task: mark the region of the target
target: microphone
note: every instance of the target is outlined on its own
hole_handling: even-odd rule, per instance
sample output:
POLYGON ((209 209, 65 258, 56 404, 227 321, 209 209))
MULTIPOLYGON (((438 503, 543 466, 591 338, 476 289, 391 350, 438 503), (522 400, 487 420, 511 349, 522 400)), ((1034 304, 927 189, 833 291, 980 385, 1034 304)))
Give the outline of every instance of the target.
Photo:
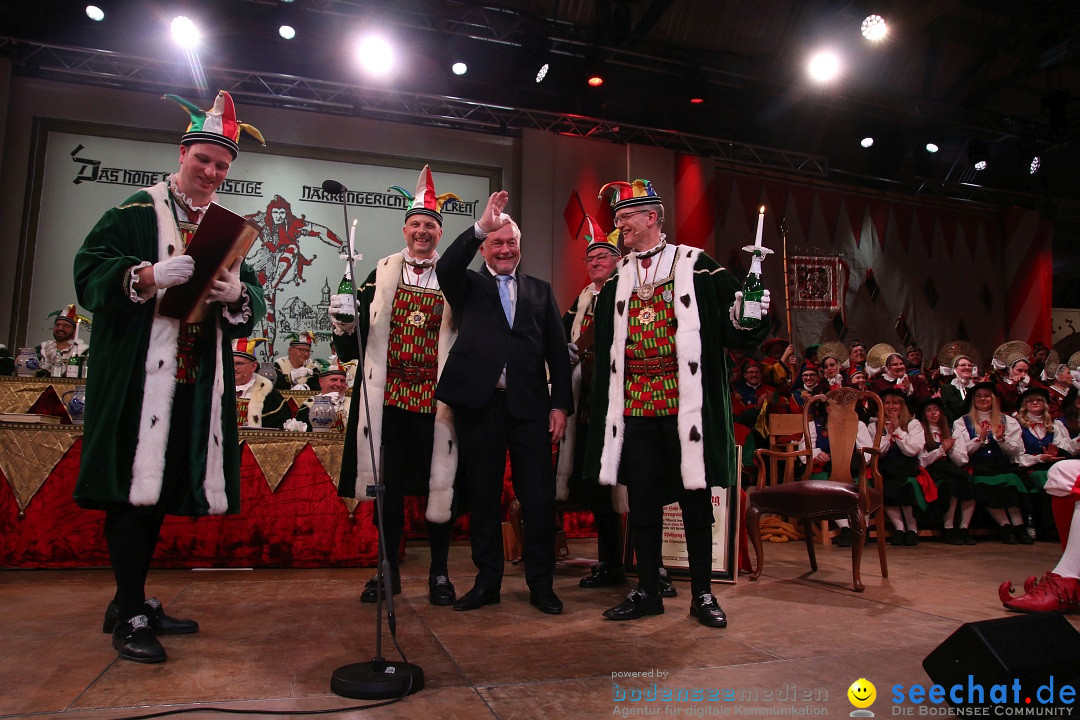
MULTIPOLYGON (((331 678, 331 691, 340 696, 357 699, 381 699, 400 698, 423 689, 425 681, 422 668, 407 661, 397 642, 396 633, 396 619, 384 528, 383 515, 384 489, 381 464, 376 466, 372 434, 368 433, 368 448, 372 462, 374 485, 367 488, 368 494, 375 496, 375 515, 377 520, 379 559, 376 611, 375 657, 371 661, 352 663, 335 669, 331 678), (382 655, 382 604, 386 601, 386 616, 391 638, 402 657, 402 661, 387 661, 382 655)), ((339 181, 328 179, 322 183, 322 190, 329 195, 340 196, 345 222, 346 254, 350 276, 353 280, 354 307, 359 310, 354 249, 348 239, 350 234, 348 212, 347 188, 339 181)), ((365 349, 361 340, 361 334, 358 330, 354 335, 357 346, 357 377, 361 387, 361 403, 369 428, 371 424, 369 399, 365 372, 365 349)), ((357 453, 361 452, 358 439, 357 453)))
POLYGON ((347 193, 347 189, 343 184, 338 181, 330 179, 326 179, 322 184, 322 190, 327 193, 333 195, 337 195, 347 193))

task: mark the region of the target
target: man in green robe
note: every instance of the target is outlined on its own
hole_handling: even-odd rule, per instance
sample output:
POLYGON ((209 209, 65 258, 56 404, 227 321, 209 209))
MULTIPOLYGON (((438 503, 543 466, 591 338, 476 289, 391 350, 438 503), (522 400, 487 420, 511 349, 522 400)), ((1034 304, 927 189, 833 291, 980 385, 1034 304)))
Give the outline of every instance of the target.
POLYGON ((95 314, 95 355, 87 383, 82 462, 74 497, 80 507, 105 510, 105 536, 118 589, 102 623, 121 658, 141 662, 161 662, 167 657, 156 635, 197 632, 198 623, 166 616, 159 601, 145 596, 145 581, 165 514, 196 516, 239 512, 239 466, 231 339, 248 336, 266 311, 262 290, 255 273, 239 260, 221 270, 210 284, 201 319, 187 324, 155 313, 165 291, 191 279, 196 262, 184 250, 235 159, 240 128, 228 93, 221 92, 208 112, 175 97, 192 114, 192 123, 180 142, 179 170, 163 182, 140 191, 105 213, 89 234, 75 257, 74 279, 80 305, 95 314))
MULTIPOLYGON (((659 586, 664 504, 679 502, 682 512, 691 581, 691 615, 708 627, 725 627, 728 619, 711 592, 713 515, 710 486, 731 487, 737 478, 725 347, 749 350, 762 341, 769 327, 766 321, 753 331, 738 324, 741 296, 738 280, 697 247, 668 244, 661 231, 665 208, 647 180, 606 184, 600 194, 614 186, 614 219, 628 252, 598 296, 595 309, 595 368, 584 476, 598 479, 602 485, 625 484, 640 584, 623 602, 603 613, 610 620, 630 620, 665 612, 659 586)), ((768 290, 760 303, 764 314, 769 308, 768 290)))

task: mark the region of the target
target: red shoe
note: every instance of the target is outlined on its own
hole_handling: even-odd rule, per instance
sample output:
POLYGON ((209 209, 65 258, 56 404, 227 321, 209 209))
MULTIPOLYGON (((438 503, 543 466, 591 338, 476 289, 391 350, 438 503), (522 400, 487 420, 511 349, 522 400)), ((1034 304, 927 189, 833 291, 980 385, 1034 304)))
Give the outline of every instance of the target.
MULTIPOLYGON (((1008 602, 1014 599, 1013 593, 1016 589, 1010 581, 1006 580, 998 587, 999 598, 1003 604, 1008 602)), ((1024 582, 1024 590, 1026 594, 1031 593, 1033 589, 1038 583, 1040 579, 1035 576, 1029 576, 1024 582)))
MULTIPOLYGON (((1055 612, 1068 613, 1080 611, 1080 579, 1063 577, 1048 571, 1026 594, 1016 598, 1002 601, 1005 607, 1013 611, 1030 613, 1039 612, 1055 612)), ((998 590, 1000 595, 1004 585, 998 590)))

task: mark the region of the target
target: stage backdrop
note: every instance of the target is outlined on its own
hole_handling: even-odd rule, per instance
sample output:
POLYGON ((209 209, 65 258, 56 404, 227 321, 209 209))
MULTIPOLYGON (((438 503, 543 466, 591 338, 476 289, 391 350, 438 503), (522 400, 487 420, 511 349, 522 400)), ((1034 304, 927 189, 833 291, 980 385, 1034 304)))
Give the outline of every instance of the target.
POLYGON ((786 218, 789 255, 802 256, 802 266, 828 270, 831 295, 811 309, 805 301, 793 309, 794 340, 800 350, 811 344, 834 339, 889 343, 899 347, 913 341, 923 345, 928 362, 943 344, 954 339, 969 339, 987 356, 1005 339, 1049 342, 1050 333, 1052 225, 1036 211, 944 202, 744 169, 719 166, 709 159, 678 154, 671 151, 527 130, 522 138, 524 256, 530 261, 550 247, 553 287, 566 306, 588 281, 582 263, 583 251, 572 239, 585 211, 596 218, 606 230, 611 228, 611 209, 595 195, 605 181, 648 178, 664 202, 667 217, 663 227, 670 240, 703 248, 742 280, 749 268, 749 255, 740 249, 753 241, 759 206, 766 205, 764 243, 776 252, 763 262, 764 282, 772 293, 776 333, 786 336, 780 224, 786 218))
MULTIPOLYGON (((346 231, 341 198, 322 192, 323 180, 334 179, 348 187, 348 217, 358 221, 354 245, 364 257, 356 263, 361 281, 371 270, 378 259, 403 248, 402 226, 407 200, 387 187, 397 185, 413 193, 421 165, 414 160, 273 145, 271 151, 251 151, 257 144, 241 139, 241 153, 218 193, 221 205, 255 220, 263 228, 247 259, 262 279, 268 303, 267 319, 256 332, 270 339, 263 351, 267 358, 285 353, 284 333, 302 330, 328 330, 327 307, 342 278, 345 261, 341 258, 346 231)), ((43 121, 34 159, 40 181, 34 184, 26 251, 32 259, 32 279, 27 296, 15 300, 23 306, 27 342, 34 344, 49 337, 52 323, 47 314, 75 300, 72 273, 74 255, 101 214, 141 188, 164 179, 177 168, 178 147, 174 135, 157 136, 121 128, 43 121)), ((448 163, 432 165, 437 193, 454 192, 461 200, 444 205, 444 246, 475 221, 491 191, 501 186, 501 172, 495 168, 448 163)), ((327 357, 329 344, 316 346, 315 357, 327 357)))
POLYGON ((777 252, 764 260, 764 278, 774 300, 776 331, 785 336, 780 222, 787 218, 789 256, 836 258, 844 280, 842 308, 799 308, 793 297, 792 318, 797 349, 831 339, 889 343, 898 348, 915 341, 923 346, 927 363, 944 343, 954 339, 970 340, 981 350, 984 361, 1003 340, 1050 341, 1052 225, 1035 211, 1015 208, 1002 211, 979 205, 964 206, 845 187, 717 170, 714 185, 718 220, 717 259, 743 278, 749 257, 739 249, 754 230, 759 205, 766 205, 765 244, 777 252))

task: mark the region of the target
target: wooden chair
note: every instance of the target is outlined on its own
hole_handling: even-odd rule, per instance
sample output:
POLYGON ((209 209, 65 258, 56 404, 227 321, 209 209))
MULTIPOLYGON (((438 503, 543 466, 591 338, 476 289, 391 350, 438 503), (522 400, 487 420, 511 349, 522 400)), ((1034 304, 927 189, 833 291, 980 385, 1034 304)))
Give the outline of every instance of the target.
POLYGON ((860 569, 868 517, 874 515, 879 559, 882 577, 887 577, 884 512, 881 493, 882 481, 877 465, 882 423, 876 423, 878 428, 871 448, 855 448, 859 421, 855 411, 857 403, 865 398, 873 399, 881 417, 881 402, 876 394, 849 388, 838 388, 812 398, 806 403, 802 417, 805 437, 810 438, 809 427, 816 404, 826 403, 831 462, 831 471, 829 480, 811 480, 813 448, 784 452, 762 449, 754 453, 758 476, 756 488, 749 496, 745 520, 750 541, 754 548, 756 565, 749 578, 754 581, 760 577, 764 563, 759 523, 762 512, 802 519, 811 569, 816 572, 817 566, 812 530, 812 520, 847 518, 851 527, 853 588, 857 593, 864 590, 860 569), (801 479, 770 486, 766 484, 766 459, 806 458, 806 469, 801 479), (870 454, 871 486, 862 467, 861 457, 857 456, 858 480, 856 485, 852 476, 852 458, 857 451, 870 454))
MULTIPOLYGON (((791 452, 797 449, 800 439, 804 437, 804 422, 802 414, 790 413, 770 413, 767 419, 769 434, 769 450, 776 452, 791 452)), ((782 460, 774 455, 769 457, 769 478, 772 483, 789 482, 794 480, 794 472, 797 460, 793 457, 783 460, 784 469, 782 480, 778 473, 778 468, 782 460)))

